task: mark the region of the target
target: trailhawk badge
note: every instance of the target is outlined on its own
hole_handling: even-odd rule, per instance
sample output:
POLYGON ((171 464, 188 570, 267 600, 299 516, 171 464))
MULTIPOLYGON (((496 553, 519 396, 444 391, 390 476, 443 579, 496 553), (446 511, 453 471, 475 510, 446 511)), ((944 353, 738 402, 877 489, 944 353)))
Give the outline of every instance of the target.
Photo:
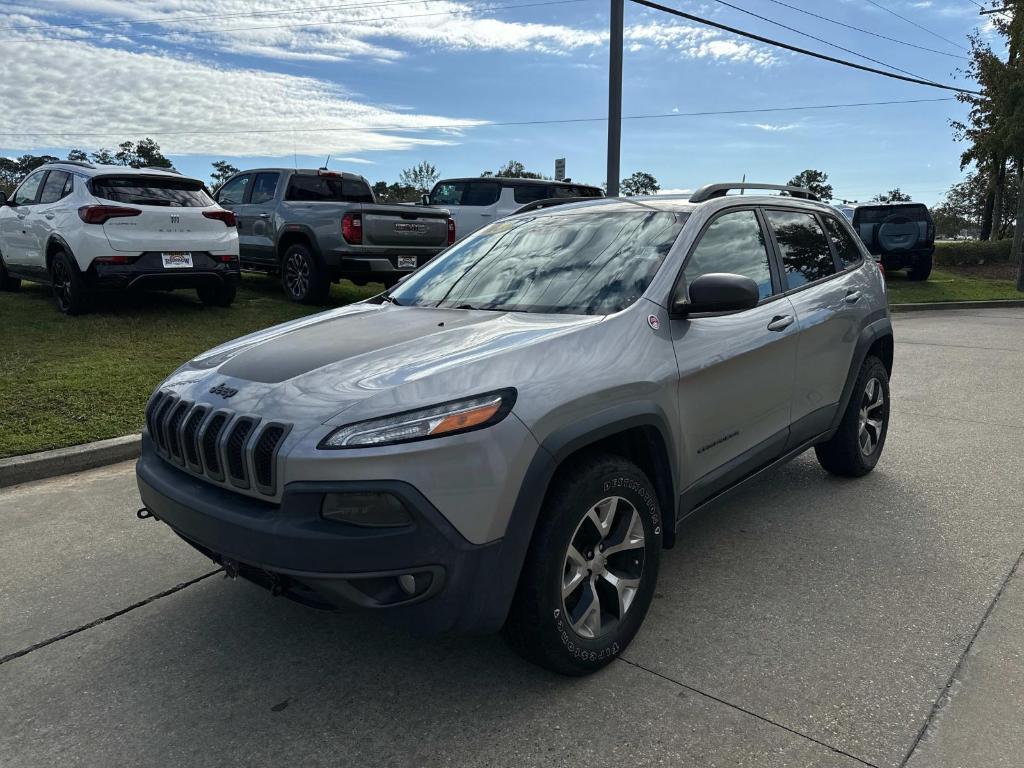
POLYGON ((659 318, 655 315, 651 314, 652 315, 648 315, 647 321, 649 326, 656 331, 660 329, 660 322, 659 318))

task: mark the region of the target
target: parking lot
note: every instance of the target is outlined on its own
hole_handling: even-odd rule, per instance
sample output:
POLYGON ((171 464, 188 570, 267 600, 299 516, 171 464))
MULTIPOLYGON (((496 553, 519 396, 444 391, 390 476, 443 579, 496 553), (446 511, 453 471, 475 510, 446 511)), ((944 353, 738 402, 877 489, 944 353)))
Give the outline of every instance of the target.
POLYGON ((913 313, 897 316, 892 422, 885 453, 875 473, 855 482, 831 477, 807 454, 685 524, 676 548, 664 557, 658 593, 642 631, 618 663, 587 679, 558 678, 517 658, 495 637, 413 637, 362 614, 316 613, 222 575, 157 522, 140 520, 131 464, 0 490, 0 766, 195 765, 413 765, 982 766, 1018 765, 1024 749, 1024 577, 1015 571, 1024 549, 1021 457, 1024 453, 1024 309, 913 313))

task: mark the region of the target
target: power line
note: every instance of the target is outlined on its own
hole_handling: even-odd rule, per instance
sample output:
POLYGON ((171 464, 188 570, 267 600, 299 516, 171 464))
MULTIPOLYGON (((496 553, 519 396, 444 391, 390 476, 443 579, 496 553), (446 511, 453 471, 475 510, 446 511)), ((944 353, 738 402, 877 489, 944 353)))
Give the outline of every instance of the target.
MULTIPOLYGON (((229 32, 268 30, 336 25, 345 26, 366 25, 381 21, 457 15, 450 11, 441 11, 415 14, 405 14, 395 16, 298 23, 294 24, 271 25, 248 27, 235 27, 219 29, 198 30, 193 34, 221 34, 229 32)), ((592 1, 590 0, 549 0, 545 2, 537 2, 513 5, 493 6, 486 8, 474 8, 473 12, 485 13, 502 10, 560 5, 592 1)), ((79 38, 67 37, 63 38, 44 37, 35 39, 13 38, 0 39, 0 43, 51 43, 55 41, 78 42, 79 38)), ((111 34, 119 37, 136 38, 165 38, 169 33, 139 33, 120 32, 111 34)))
POLYGON ((773 3, 826 22, 891 42, 917 49, 957 59, 968 60, 966 56, 919 45, 895 38, 870 30, 845 23, 790 4, 779 0, 768 0, 773 3))
POLYGON ((729 32, 736 35, 829 62, 903 81, 960 93, 967 93, 981 96, 979 92, 895 73, 870 67, 786 43, 723 24, 648 0, 630 0, 636 4, 665 12, 682 18, 729 32))
POLYGON ((258 16, 272 16, 374 7, 384 7, 422 2, 425 0, 384 0, 386 1, 352 4, 339 4, 320 6, 292 7, 285 9, 261 11, 248 11, 233 13, 170 17, 151 17, 140 19, 111 19, 88 22, 82 22, 62 24, 42 24, 11 26, 0 26, 0 31, 20 31, 41 29, 45 30, 66 29, 77 29, 97 27, 178 23, 185 23, 202 20, 258 16))
POLYGON ((963 45, 944 37, 924 26, 908 18, 873 0, 867 0, 865 1, 892 15, 920 29, 933 36, 965 51, 969 51, 963 45))
MULTIPOLYGON (((358 127, 317 127, 261 129, 162 131, 123 129, 117 131, 87 132, 38 131, 32 132, 0 132, 0 137, 35 137, 48 136, 71 137, 94 137, 135 135, 158 136, 185 136, 295 133, 400 131, 407 132, 495 127, 512 127, 601 122, 607 121, 607 117, 581 117, 560 119, 494 122, 490 121, 471 125, 455 123, 414 126, 404 125, 358 127)), ((687 112, 677 112, 623 116, 621 120, 646 120, 650 119, 778 113, 863 107, 947 102, 956 101, 955 97, 938 98, 791 106, 687 112)))
POLYGON ((822 43, 829 46, 866 60, 919 79, 927 79, 915 73, 905 70, 880 60, 865 55, 809 33, 800 30, 738 6, 726 0, 715 0, 720 4, 779 27, 822 43))

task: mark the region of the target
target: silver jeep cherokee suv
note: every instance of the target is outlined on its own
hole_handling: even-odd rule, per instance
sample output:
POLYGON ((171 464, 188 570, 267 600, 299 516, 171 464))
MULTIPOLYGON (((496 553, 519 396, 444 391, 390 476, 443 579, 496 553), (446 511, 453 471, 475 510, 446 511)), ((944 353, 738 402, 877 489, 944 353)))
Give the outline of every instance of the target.
POLYGON ((227 570, 308 605, 369 608, 423 630, 503 631, 523 656, 559 672, 578 675, 600 668, 629 645, 652 602, 662 548, 672 547, 679 522, 722 493, 813 446, 824 469, 840 475, 863 476, 877 463, 886 438, 893 340, 883 281, 877 267, 842 216, 799 188, 718 183, 690 196, 594 200, 509 217, 484 227, 378 298, 287 323, 222 345, 185 364, 160 385, 149 403, 137 481, 148 511, 227 570), (786 196, 726 195, 740 188, 782 190, 786 196))

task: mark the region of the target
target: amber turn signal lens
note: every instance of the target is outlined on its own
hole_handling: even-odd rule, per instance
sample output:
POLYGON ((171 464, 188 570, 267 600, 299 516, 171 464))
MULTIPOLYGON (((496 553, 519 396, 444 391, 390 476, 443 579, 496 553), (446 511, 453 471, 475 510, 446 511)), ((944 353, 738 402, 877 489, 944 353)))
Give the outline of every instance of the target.
POLYGON ((437 435, 449 432, 466 429, 484 423, 496 414, 501 406, 501 400, 467 411, 446 416, 437 423, 430 431, 429 435, 437 435))

